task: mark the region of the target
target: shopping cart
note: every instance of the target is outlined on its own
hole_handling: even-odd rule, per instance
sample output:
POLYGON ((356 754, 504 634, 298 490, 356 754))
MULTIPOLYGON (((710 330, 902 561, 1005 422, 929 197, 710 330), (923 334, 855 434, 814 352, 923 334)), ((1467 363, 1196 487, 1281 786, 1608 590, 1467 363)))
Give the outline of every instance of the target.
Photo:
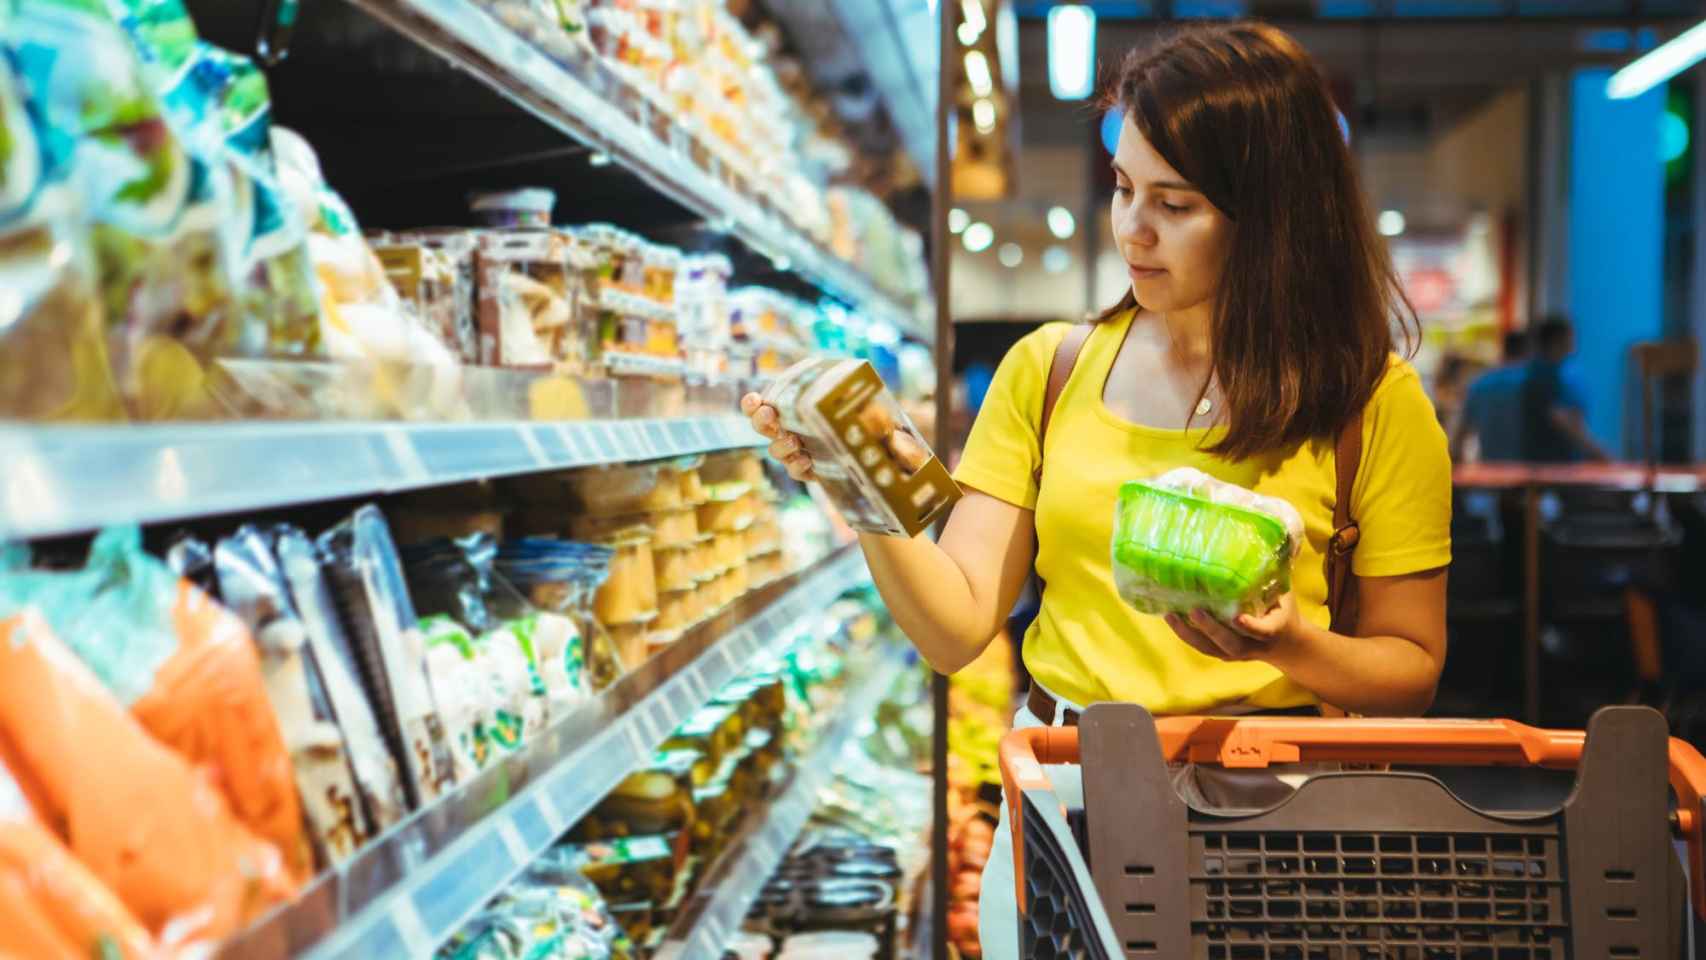
POLYGON ((1691 948, 1686 903, 1706 917, 1706 877, 1702 859, 1702 794, 1706 789, 1706 759, 1687 743, 1669 738, 1663 716, 1642 706, 1598 710, 1584 732, 1541 730, 1506 721, 1155 717, 1135 705, 1103 704, 1087 709, 1079 726, 1015 730, 1002 742, 1000 759, 1013 838, 1021 956, 1038 960, 1140 957, 1170 960, 1361 960, 1365 958, 1495 960, 1672 960, 1691 948), (1175 790, 1167 762, 1184 760, 1241 769, 1288 763, 1334 762, 1368 768, 1315 775, 1279 805, 1251 813, 1192 809, 1175 790), (1376 765, 1535 766, 1576 770, 1575 786, 1560 808, 1512 813, 1471 808, 1431 775, 1376 765), (1053 792, 1041 765, 1082 762, 1085 807, 1067 812, 1053 792))

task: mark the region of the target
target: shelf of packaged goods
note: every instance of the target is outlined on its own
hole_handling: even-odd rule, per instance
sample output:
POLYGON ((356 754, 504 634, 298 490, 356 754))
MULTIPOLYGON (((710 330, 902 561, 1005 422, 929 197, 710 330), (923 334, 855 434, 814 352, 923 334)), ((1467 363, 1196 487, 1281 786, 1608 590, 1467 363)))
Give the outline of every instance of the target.
POLYGON ((817 806, 819 791, 832 780, 845 747, 864 732, 878 708, 907 668, 907 657, 899 651, 886 651, 858 680, 809 754, 797 761, 794 776, 770 804, 748 815, 739 838, 733 841, 699 885, 702 892, 683 906, 675 923, 654 955, 654 960, 719 960, 766 883, 775 873, 817 806))
POLYGON ((118 522, 149 523, 404 490, 491 477, 610 463, 651 460, 759 445, 763 441, 740 416, 719 415, 675 418, 499 423, 289 423, 269 422, 83 426, 0 426, 0 540, 80 533, 118 522))
POLYGON ((559 56, 550 55, 471 0, 349 0, 362 9, 486 83, 496 91, 587 146, 603 152, 664 195, 736 237, 780 268, 793 271, 848 303, 869 320, 885 320, 911 336, 928 343, 934 340, 934 308, 925 303, 905 304, 876 285, 861 269, 833 254, 793 225, 765 192, 763 184, 750 184, 748 193, 735 185, 746 174, 707 148, 657 106, 628 86, 590 50, 558 37, 559 56))
POLYGON ((781 651, 795 634, 794 626, 869 578, 858 548, 846 547, 807 569, 751 594, 683 637, 558 723, 539 741, 398 825, 346 863, 316 879, 296 901, 265 918, 221 947, 220 958, 323 958, 426 957, 625 778, 651 761, 658 746, 689 716, 752 662, 781 651))

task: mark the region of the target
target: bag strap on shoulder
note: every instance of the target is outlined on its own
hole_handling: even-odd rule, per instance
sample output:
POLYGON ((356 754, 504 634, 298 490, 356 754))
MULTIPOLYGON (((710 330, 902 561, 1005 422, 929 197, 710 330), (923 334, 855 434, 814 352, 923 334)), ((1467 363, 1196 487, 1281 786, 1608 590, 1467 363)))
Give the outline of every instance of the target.
POLYGON ((1086 343, 1095 326, 1087 323, 1072 326, 1057 346, 1049 369, 1041 415, 1038 426, 1038 465, 1033 473, 1040 483, 1046 435, 1055 407, 1086 343))
MULTIPOLYGON (((1327 604, 1330 614, 1330 630, 1341 635, 1351 635, 1356 630, 1358 613, 1357 581, 1352 569, 1352 558, 1360 537, 1359 526, 1351 511, 1351 501, 1362 452, 1363 413, 1359 410, 1342 428, 1336 440, 1335 451, 1336 487, 1333 522, 1334 531, 1329 541, 1325 562, 1328 595, 1327 604)), ((1345 717, 1346 711, 1323 702, 1320 706, 1322 715, 1328 717, 1345 717)))

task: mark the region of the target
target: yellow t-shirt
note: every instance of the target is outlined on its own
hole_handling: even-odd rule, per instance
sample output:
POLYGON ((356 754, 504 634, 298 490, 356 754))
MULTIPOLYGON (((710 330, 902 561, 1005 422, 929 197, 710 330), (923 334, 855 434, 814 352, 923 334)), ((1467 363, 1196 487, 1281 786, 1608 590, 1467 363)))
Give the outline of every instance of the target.
MULTIPOLYGON (((1040 493, 1033 475, 1039 459, 1038 429, 1049 367, 1068 325, 1050 324, 1023 338, 1001 362, 971 432, 955 477, 962 484, 1036 513, 1037 569, 1047 584, 1039 614, 1024 639, 1024 661, 1034 677, 1055 694, 1079 704, 1107 701, 1134 702, 1160 714, 1190 713, 1237 702, 1267 709, 1311 704, 1318 698, 1263 662, 1228 663, 1200 654, 1178 639, 1160 618, 1139 613, 1120 600, 1112 578, 1110 546, 1118 486, 1186 466, 1293 504, 1304 518, 1307 540, 1293 564, 1292 587, 1302 615, 1323 627, 1329 621, 1323 556, 1330 535, 1336 486, 1332 438, 1234 463, 1202 452, 1223 428, 1190 431, 1140 426, 1117 417, 1102 401, 1103 386, 1134 315, 1128 313, 1093 330, 1055 406, 1047 434, 1047 458, 1040 493)), ((1352 513, 1361 526, 1352 569, 1362 577, 1393 576, 1444 567, 1450 562, 1451 470, 1446 440, 1414 368, 1395 356, 1364 413, 1362 458, 1353 490, 1352 513)))

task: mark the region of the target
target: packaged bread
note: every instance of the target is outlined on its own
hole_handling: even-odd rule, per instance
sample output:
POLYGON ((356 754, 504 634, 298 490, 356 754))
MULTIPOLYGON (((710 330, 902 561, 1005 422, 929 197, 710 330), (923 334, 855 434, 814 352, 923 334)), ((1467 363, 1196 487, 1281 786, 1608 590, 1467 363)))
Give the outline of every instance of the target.
POLYGON ((148 734, 34 610, 27 610, 0 621, 0 743, 5 745, 5 762, 35 814, 169 951, 208 949, 266 911, 290 899, 296 890, 277 847, 253 835, 234 815, 212 777, 148 734))
POLYGON ((306 627, 297 614, 268 536, 250 525, 219 541, 213 554, 221 598, 249 628, 258 648, 268 696, 290 752, 297 787, 320 862, 329 866, 344 862, 371 837, 341 731, 327 693, 327 683, 308 639, 306 627))
POLYGON ((960 497, 960 491, 943 464, 932 453, 898 403, 867 361, 815 358, 799 362, 782 374, 765 392, 766 402, 777 410, 783 429, 800 436, 814 464, 815 477, 851 527, 868 532, 913 537, 928 527, 960 497))
POLYGON ((1259 494, 1185 467, 1151 481, 1133 481, 1121 485, 1111 546, 1116 586, 1122 598, 1142 612, 1158 615, 1204 609, 1227 621, 1242 613, 1261 614, 1290 589, 1290 566, 1303 541, 1302 517, 1288 502, 1259 494))
POLYGON ((608 577, 596 592, 593 609, 600 621, 608 626, 651 620, 656 616, 658 590, 653 551, 648 540, 635 538, 609 544, 615 550, 610 560, 608 577))

